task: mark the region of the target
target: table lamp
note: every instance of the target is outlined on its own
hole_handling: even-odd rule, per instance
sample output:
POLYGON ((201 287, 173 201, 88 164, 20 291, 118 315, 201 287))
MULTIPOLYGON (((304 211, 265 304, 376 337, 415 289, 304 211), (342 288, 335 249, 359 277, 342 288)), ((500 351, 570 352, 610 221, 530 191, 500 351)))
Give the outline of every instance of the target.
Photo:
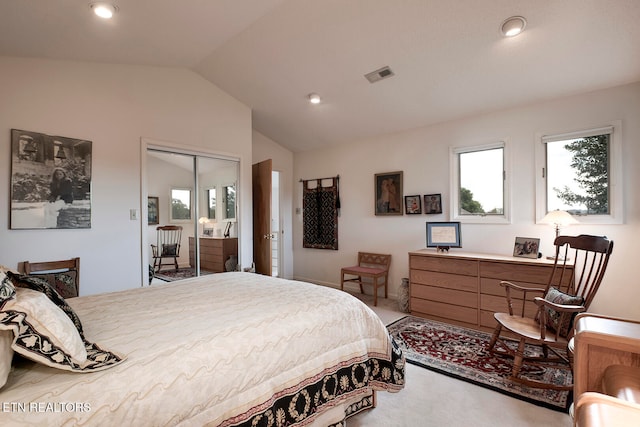
MULTIPOLYGON (((547 224, 551 225, 555 227, 555 237, 558 238, 560 228, 573 224, 577 224, 579 222, 571 215, 567 211, 555 210, 549 212, 542 219, 539 223, 547 224)), ((555 255, 553 256, 548 256, 545 258, 552 260, 556 259, 555 255)), ((564 258, 560 257, 559 256, 559 260, 564 258)))
POLYGON ((206 224, 210 222, 209 218, 202 216, 204 217, 200 217, 198 220, 199 223, 202 224, 202 235, 206 234, 205 233, 204 229, 205 231, 206 224))
POLYGON ((579 222, 571 215, 567 211, 555 210, 549 212, 541 219, 540 223, 545 224, 549 224, 555 227, 555 237, 558 237, 560 228, 573 224, 577 224, 579 222))

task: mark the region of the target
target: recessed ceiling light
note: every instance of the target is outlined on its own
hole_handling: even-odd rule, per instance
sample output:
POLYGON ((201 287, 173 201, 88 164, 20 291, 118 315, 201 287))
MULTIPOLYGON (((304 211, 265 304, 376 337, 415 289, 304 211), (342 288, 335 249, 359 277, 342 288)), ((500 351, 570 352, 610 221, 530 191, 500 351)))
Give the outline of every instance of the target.
POLYGON ((104 2, 99 2, 95 3, 91 3, 90 6, 95 14, 101 18, 106 19, 111 19, 117 10, 117 6, 104 2))
POLYGON ((308 95, 309 102, 313 104, 318 104, 322 101, 321 100, 320 96, 316 93, 312 93, 308 95))
POLYGON ((520 16, 512 16, 504 21, 501 26, 501 31, 504 36, 508 37, 512 37, 517 35, 521 33, 525 29, 526 25, 526 21, 524 17, 520 16))

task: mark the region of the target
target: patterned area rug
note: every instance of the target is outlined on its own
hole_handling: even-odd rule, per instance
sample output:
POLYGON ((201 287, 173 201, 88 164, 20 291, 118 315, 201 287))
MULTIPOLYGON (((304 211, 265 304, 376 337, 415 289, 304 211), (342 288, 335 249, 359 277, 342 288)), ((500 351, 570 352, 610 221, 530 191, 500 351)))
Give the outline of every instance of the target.
MULTIPOLYGON (((405 354, 407 362, 459 379, 541 406, 567 413, 572 400, 572 392, 531 388, 508 379, 512 368, 512 359, 491 354, 486 350, 492 334, 486 333, 418 317, 407 316, 388 326, 388 330, 405 354)), ((532 379, 559 384, 571 384, 573 380, 571 371, 567 365, 553 365, 545 364, 543 368, 524 364, 523 369, 524 374, 532 379)), ((539 348, 532 346, 525 351, 539 354, 539 348)))
MULTIPOLYGON (((173 269, 162 270, 159 272, 155 273, 154 277, 168 282, 190 278, 195 276, 195 268, 179 268, 177 271, 173 269)), ((201 270, 201 275, 212 274, 212 272, 201 270)))

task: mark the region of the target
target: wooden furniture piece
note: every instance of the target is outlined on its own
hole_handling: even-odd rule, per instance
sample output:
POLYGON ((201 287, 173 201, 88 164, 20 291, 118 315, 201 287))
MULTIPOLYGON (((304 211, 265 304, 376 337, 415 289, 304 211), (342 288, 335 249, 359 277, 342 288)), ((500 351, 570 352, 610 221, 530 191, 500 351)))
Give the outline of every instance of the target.
POLYGON ((573 348, 575 357, 574 370, 574 395, 576 399, 574 415, 575 425, 580 427, 640 425, 640 321, 619 318, 587 313, 577 315, 575 322, 575 335, 573 339, 573 348))
POLYGON ((604 276, 613 247, 613 242, 602 236, 581 235, 576 237, 568 236, 560 236, 555 239, 556 252, 555 263, 547 285, 544 289, 519 286, 507 281, 499 283, 505 287, 508 309, 508 313, 495 313, 494 317, 498 323, 488 348, 492 352, 514 357, 511 379, 533 387, 556 389, 572 389, 573 385, 566 386, 529 379, 519 376, 524 362, 533 359, 537 362, 571 362, 567 353, 568 342, 572 334, 572 321, 575 314, 587 310, 597 291, 604 276), (529 316, 524 313, 524 302, 530 294, 536 295, 534 301, 538 308, 535 316, 529 316), (525 343, 542 346, 543 354, 539 357, 525 357, 525 343), (516 336, 518 340, 517 350, 508 346, 501 336, 503 329, 516 336), (514 311, 514 301, 510 294, 513 289, 525 294, 519 311, 514 311))
POLYGON ((80 257, 66 260, 41 262, 33 262, 25 261, 19 264, 19 270, 24 274, 41 276, 44 279, 64 298, 70 298, 79 296, 79 289, 80 257))
POLYGON ((574 427, 608 427, 612 426, 621 427, 628 427, 640 425, 640 405, 599 393, 593 392, 588 392, 579 396, 575 404, 574 419, 574 427))
POLYGON ((391 255, 387 254, 380 254, 364 252, 358 252, 358 264, 350 267, 343 267, 341 270, 341 290, 344 290, 344 282, 355 282, 359 284, 361 293, 363 293, 363 284, 373 284, 374 306, 377 306, 377 291, 379 286, 384 286, 384 297, 387 298, 388 294, 388 276, 391 259, 391 255), (345 279, 345 275, 356 276, 353 278, 345 279), (380 284, 379 279, 383 279, 380 284), (369 279, 371 282, 364 280, 369 279))
MULTIPOLYGON (((493 313, 507 310, 507 304, 504 297, 504 290, 499 284, 501 280, 508 280, 526 286, 544 287, 553 269, 553 262, 545 259, 534 259, 508 256, 452 251, 447 253, 438 252, 434 249, 423 249, 409 253, 410 281, 410 311, 413 315, 480 330, 493 331, 496 324, 493 313)), ((536 305, 531 302, 525 308, 526 313, 535 314, 536 305)), ((511 297, 522 297, 516 294, 511 297)))
POLYGON ((182 226, 169 225, 165 226, 159 226, 156 228, 157 232, 157 240, 156 244, 151 244, 152 250, 152 254, 154 261, 153 268, 158 273, 161 269, 162 265, 174 265, 176 272, 178 269, 178 260, 181 242, 182 226), (172 263, 161 262, 166 258, 173 259, 172 263))
MULTIPOLYGON (((577 396, 588 391, 609 393, 615 393, 616 383, 620 383, 616 374, 617 368, 608 372, 610 378, 608 388, 605 382, 605 371, 612 366, 623 366, 635 368, 640 370, 640 321, 631 320, 586 313, 577 316, 575 321, 574 352, 574 395, 577 396)), ((626 378, 633 378, 633 376, 626 376, 626 378)))
MULTIPOLYGON (((226 272, 225 263, 232 255, 237 257, 238 251, 238 238, 206 237, 199 237, 200 247, 200 269, 204 271, 213 272, 226 272)), ((189 263, 194 269, 196 264, 194 247, 195 241, 194 237, 189 237, 189 263)))

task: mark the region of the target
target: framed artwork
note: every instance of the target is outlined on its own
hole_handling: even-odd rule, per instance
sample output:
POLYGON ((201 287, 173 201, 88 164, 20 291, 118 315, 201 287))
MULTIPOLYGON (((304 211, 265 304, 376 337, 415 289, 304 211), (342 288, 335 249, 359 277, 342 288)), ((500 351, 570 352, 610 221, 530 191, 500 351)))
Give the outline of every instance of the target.
POLYGON ((538 258, 539 249, 539 245, 540 239, 536 238, 516 237, 514 247, 513 256, 517 257, 534 258, 538 258))
POLYGON ((420 195, 413 195, 404 197, 405 205, 405 210, 406 214, 422 214, 421 199, 420 195))
POLYGON ((91 199, 92 141, 51 135, 30 131, 11 129, 11 158, 10 229, 76 229, 91 228, 91 199))
POLYGON ((374 180, 375 186, 375 215, 403 215, 402 203, 403 185, 403 171, 392 172, 375 174, 374 180))
POLYGON ((150 196, 148 199, 148 225, 159 225, 159 198, 150 196))
POLYGON ((424 196, 424 206, 425 214, 442 214, 442 201, 441 194, 429 194, 424 196))
POLYGON ((447 250, 452 247, 461 247, 461 237, 460 222, 426 222, 426 247, 435 247, 441 250, 447 250))

